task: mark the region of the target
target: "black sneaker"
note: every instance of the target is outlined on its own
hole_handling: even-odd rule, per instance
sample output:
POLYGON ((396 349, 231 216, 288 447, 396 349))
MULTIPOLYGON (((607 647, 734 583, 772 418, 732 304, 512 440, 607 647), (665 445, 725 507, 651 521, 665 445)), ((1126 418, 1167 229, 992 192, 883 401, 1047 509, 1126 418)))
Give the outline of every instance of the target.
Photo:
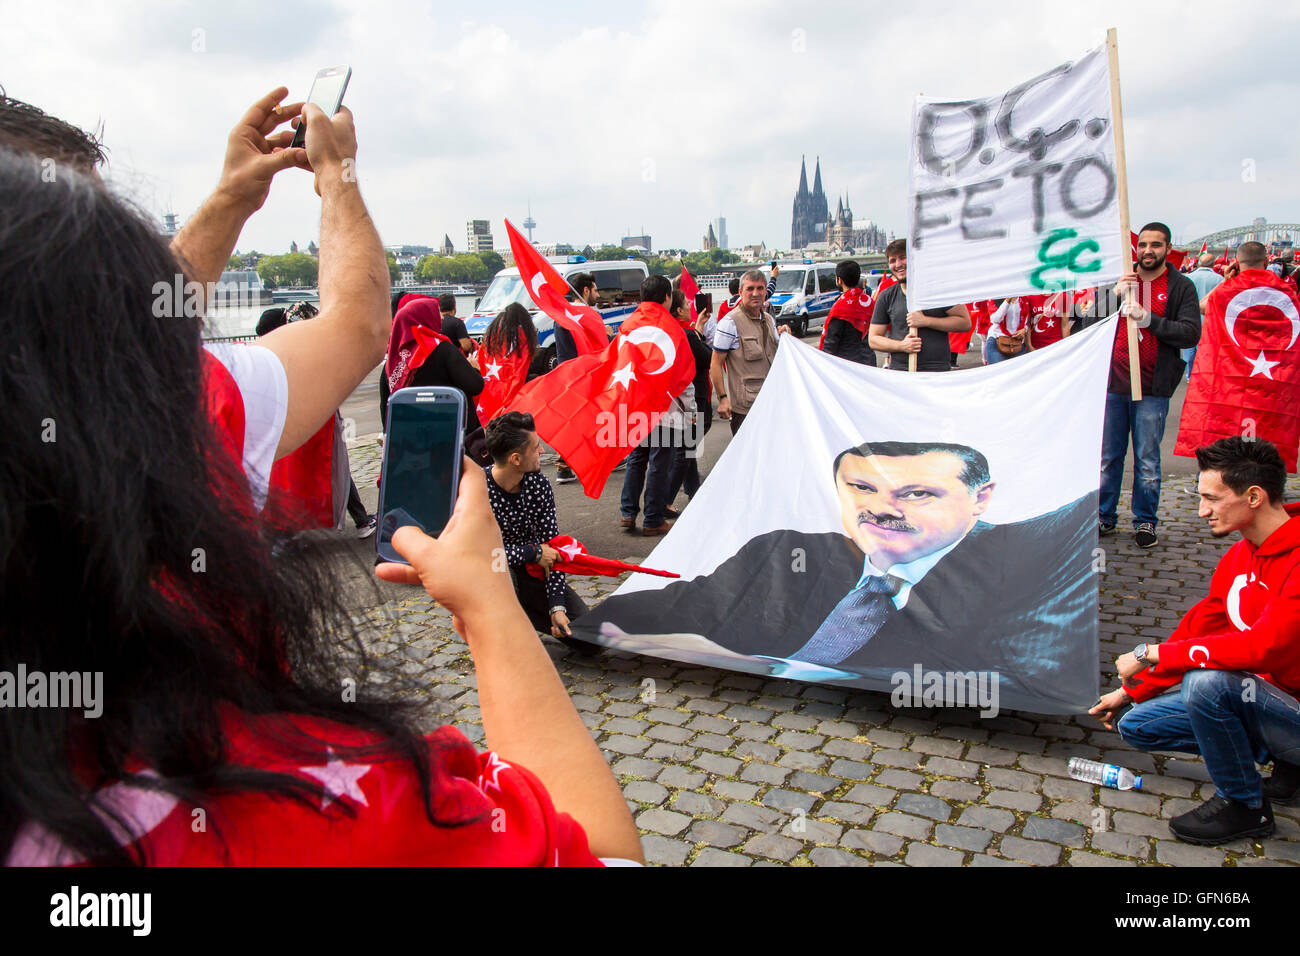
POLYGON ((1300 765, 1274 759, 1273 774, 1263 781, 1263 795, 1267 801, 1287 805, 1295 804, 1300 797, 1300 765))
POLYGON ((564 467, 557 469, 557 484, 564 484, 571 483, 578 480, 576 475, 571 468, 564 467))
POLYGON ((1134 534, 1134 540, 1137 545, 1144 549, 1150 549, 1156 547, 1158 543, 1154 525, 1147 523, 1143 523, 1136 526, 1134 534))
POLYGON ((371 513, 363 523, 357 525, 357 536, 360 540, 366 538, 374 534, 377 529, 377 515, 371 513))
POLYGON ((1169 821, 1170 829, 1179 840, 1198 845, 1215 845, 1246 837, 1266 837, 1274 832, 1274 817, 1268 798, 1263 799, 1261 807, 1253 809, 1217 794, 1202 805, 1169 821))
POLYGON ((1114 533, 1116 529, 1116 524, 1099 521, 1098 532, 1100 536, 1105 536, 1114 533))

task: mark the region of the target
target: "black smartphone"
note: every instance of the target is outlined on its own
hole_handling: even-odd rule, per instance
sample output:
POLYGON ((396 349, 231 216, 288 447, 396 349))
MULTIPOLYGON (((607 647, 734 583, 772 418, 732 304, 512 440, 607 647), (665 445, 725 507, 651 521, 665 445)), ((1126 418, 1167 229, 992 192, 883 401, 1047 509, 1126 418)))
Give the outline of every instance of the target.
POLYGON ((408 564, 392 547, 391 540, 396 530, 405 525, 414 525, 435 538, 444 529, 454 510, 461 470, 466 404, 464 394, 457 389, 409 387, 398 390, 390 396, 379 500, 377 550, 381 560, 408 564))
MULTIPOLYGON (((320 70, 315 77, 307 102, 315 104, 331 117, 336 113, 341 105, 350 78, 351 70, 349 66, 338 66, 320 70)), ((290 147, 305 147, 306 124, 305 120, 299 123, 290 147)))
POLYGON ((698 314, 707 311, 711 311, 713 307, 713 298, 712 293, 698 292, 695 297, 695 309, 698 314))

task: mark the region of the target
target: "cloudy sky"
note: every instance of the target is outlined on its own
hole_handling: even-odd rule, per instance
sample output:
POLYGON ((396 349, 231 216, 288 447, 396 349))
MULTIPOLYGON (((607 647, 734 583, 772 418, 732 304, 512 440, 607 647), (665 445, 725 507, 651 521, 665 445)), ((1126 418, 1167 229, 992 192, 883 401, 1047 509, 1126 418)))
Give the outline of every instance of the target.
MULTIPOLYGON (((1195 0, 1066 4, 969 2, 880 5, 867 14, 861 2, 647 0, 643 2, 276 4, 255 0, 189 3, 124 1, 26 4, 7 11, 0 39, 0 87, 84 128, 103 124, 111 181, 149 211, 190 216, 216 181, 227 131, 251 102, 280 83, 304 99, 317 68, 348 63, 354 72, 345 101, 356 115, 362 188, 385 243, 439 243, 445 233, 463 250, 467 218, 489 218, 500 245, 505 216, 519 224, 531 200, 537 241, 602 242, 645 229, 657 247, 698 248, 709 219, 725 215, 732 244, 788 245, 800 155, 821 156, 824 185, 831 196, 848 191, 859 223, 870 218, 897 235, 907 230, 906 175, 912 98, 917 94, 960 97, 994 94, 1101 43, 1108 26, 1118 26, 1132 216, 1135 223, 1161 217, 1181 240, 1260 217, 1299 223, 1296 39, 1300 5, 1274 4, 1251 15, 1195 0)), ((318 210, 309 175, 281 173, 264 208, 247 226, 238 248, 277 252, 318 236, 318 210)))

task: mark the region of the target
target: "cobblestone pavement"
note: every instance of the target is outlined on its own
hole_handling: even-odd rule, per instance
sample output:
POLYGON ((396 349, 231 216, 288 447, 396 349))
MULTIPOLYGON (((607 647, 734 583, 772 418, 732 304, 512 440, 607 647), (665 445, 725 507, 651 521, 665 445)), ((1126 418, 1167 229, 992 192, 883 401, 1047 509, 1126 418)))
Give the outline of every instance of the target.
MULTIPOLYGON (((635 816, 649 862, 666 865, 1134 866, 1139 864, 1213 866, 1290 865, 1300 861, 1300 808, 1276 807, 1276 836, 1212 848, 1175 842, 1166 822, 1214 793, 1200 758, 1136 752, 1092 719, 1007 712, 983 721, 972 710, 893 709, 886 694, 795 683, 616 653, 585 659, 548 640, 546 644, 582 716, 610 762, 635 816), (1116 791, 1071 780, 1065 766, 1072 755, 1118 763, 1143 774, 1142 791, 1116 791)), ((1164 640, 1187 608, 1207 592, 1210 574, 1228 543, 1213 540, 1196 517, 1195 477, 1167 477, 1161 500, 1160 547, 1144 553, 1124 533, 1102 540, 1099 564, 1102 688, 1116 687, 1113 659, 1143 639, 1164 640)), ((405 590, 398 599, 373 609, 372 649, 387 667, 422 679, 435 722, 451 722, 478 743, 483 738, 470 653, 451 627, 449 614, 423 594, 405 590)), ((378 445, 366 440, 352 447, 354 475, 371 486, 378 467, 378 445)), ((571 583, 590 605, 612 592, 622 579, 576 578, 571 583)), ((1287 493, 1300 495, 1300 480, 1292 478, 1287 493)))

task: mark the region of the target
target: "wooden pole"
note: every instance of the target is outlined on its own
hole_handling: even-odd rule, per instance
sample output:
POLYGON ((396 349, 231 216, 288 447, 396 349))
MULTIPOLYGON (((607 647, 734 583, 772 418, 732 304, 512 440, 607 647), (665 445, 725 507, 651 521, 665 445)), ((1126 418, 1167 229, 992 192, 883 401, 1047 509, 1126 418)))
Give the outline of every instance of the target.
MULTIPOLYGON (((1106 43, 1108 57, 1112 115, 1116 160, 1117 195, 1119 204, 1123 270, 1125 276, 1133 273, 1129 203, 1126 170, 1126 157, 1124 141, 1117 41, 1117 30, 1111 27, 1107 32, 1106 43)), ((1131 391, 1131 399, 1139 402, 1142 398, 1138 334, 1136 322, 1131 318, 1126 318, 1131 391)))

